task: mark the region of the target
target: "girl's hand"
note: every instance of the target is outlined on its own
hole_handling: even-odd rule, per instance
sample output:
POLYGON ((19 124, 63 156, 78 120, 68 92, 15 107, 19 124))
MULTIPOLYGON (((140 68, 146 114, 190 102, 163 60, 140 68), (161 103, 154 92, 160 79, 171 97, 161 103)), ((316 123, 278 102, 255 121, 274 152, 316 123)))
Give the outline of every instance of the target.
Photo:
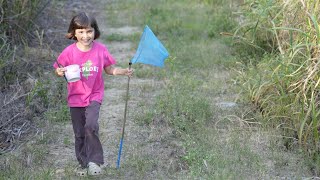
POLYGON ((57 76, 61 77, 65 75, 65 73, 66 69, 64 68, 56 68, 55 72, 57 76))
POLYGON ((134 70, 132 69, 127 68, 126 71, 125 75, 130 76, 128 77, 132 77, 134 70))

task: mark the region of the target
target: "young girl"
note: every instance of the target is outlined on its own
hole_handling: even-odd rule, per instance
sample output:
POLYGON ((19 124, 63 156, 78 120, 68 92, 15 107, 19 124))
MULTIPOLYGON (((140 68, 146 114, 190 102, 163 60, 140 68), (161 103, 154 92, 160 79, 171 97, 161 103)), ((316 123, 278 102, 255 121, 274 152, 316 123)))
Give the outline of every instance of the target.
POLYGON ((82 176, 87 174, 92 175, 97 175, 101 173, 101 169, 100 165, 104 164, 103 151, 98 132, 99 128, 98 122, 100 106, 104 96, 104 89, 103 70, 110 75, 124 75, 131 76, 133 72, 132 70, 113 67, 116 62, 104 45, 94 40, 100 37, 100 32, 96 20, 85 13, 80 13, 72 18, 66 37, 75 40, 75 42, 64 49, 54 64, 56 76, 63 77, 67 70, 63 67, 73 64, 78 64, 80 67, 81 75, 81 79, 75 82, 68 82, 67 88, 68 92, 67 99, 70 110, 71 117, 75 138, 75 151, 76 157, 80 165, 77 169, 77 174, 82 176))

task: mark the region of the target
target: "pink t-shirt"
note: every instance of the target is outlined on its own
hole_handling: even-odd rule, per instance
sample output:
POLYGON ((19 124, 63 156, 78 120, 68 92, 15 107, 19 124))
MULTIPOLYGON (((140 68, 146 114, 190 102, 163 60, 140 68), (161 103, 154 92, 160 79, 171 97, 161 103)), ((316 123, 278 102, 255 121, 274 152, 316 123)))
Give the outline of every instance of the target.
MULTIPOLYGON (((75 42, 64 49, 57 59, 58 63, 64 67, 73 64, 78 64, 81 70, 80 74, 81 78, 79 81, 68 83, 67 87, 68 91, 68 95, 67 99, 69 107, 85 107, 89 105, 91 101, 96 101, 100 103, 102 102, 104 95, 104 83, 103 76, 104 68, 111 65, 116 63, 115 59, 112 56, 104 45, 94 40, 91 50, 87 52, 83 52, 78 49, 75 42)), ((54 62, 54 68, 58 68, 58 64, 54 62)))

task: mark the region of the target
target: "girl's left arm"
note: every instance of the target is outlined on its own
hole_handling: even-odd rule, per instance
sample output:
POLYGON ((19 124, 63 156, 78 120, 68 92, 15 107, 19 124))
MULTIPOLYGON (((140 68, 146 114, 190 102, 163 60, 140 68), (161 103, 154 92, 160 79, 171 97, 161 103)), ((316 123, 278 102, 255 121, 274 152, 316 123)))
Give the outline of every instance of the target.
POLYGON ((133 70, 128 68, 127 69, 119 68, 111 66, 108 66, 104 69, 106 74, 113 75, 126 75, 131 77, 133 73, 133 70))

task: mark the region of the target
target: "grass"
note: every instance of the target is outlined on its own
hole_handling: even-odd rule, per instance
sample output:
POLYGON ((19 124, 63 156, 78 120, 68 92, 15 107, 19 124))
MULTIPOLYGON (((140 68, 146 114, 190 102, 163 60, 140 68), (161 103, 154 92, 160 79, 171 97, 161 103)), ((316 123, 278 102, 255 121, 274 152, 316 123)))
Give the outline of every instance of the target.
MULTIPOLYGON (((236 131, 231 133, 230 139, 226 139, 222 137, 215 131, 212 131, 203 133, 201 138, 194 142, 186 145, 188 150, 187 154, 183 157, 190 163, 191 169, 191 173, 194 177, 213 178, 221 178, 225 177, 233 179, 237 178, 241 179, 245 179, 249 177, 255 177, 259 175, 257 172, 264 170, 259 156, 251 150, 249 146, 244 146, 249 138, 245 136, 240 142, 238 136, 241 132, 236 131), (202 147, 200 152, 198 147, 202 147), (207 146, 203 146, 204 143, 207 146), (203 148, 207 147, 208 149, 203 148), (209 148, 214 147, 216 148, 209 148)), ((247 136, 247 133, 241 135, 247 136)))
POLYGON ((113 33, 109 35, 104 39, 107 41, 132 41, 137 42, 140 38, 141 34, 140 33, 136 33, 128 35, 123 35, 115 33, 113 33))
POLYGON ((21 150, 20 152, 13 154, 8 153, 6 156, 0 156, 1 161, 5 163, 0 166, 2 170, 0 173, 0 178, 7 179, 19 179, 22 177, 25 179, 50 179, 53 173, 53 169, 47 164, 47 157, 49 150, 47 145, 52 138, 52 134, 48 133, 49 134, 42 134, 42 136, 38 136, 34 137, 33 141, 27 142, 21 150))

